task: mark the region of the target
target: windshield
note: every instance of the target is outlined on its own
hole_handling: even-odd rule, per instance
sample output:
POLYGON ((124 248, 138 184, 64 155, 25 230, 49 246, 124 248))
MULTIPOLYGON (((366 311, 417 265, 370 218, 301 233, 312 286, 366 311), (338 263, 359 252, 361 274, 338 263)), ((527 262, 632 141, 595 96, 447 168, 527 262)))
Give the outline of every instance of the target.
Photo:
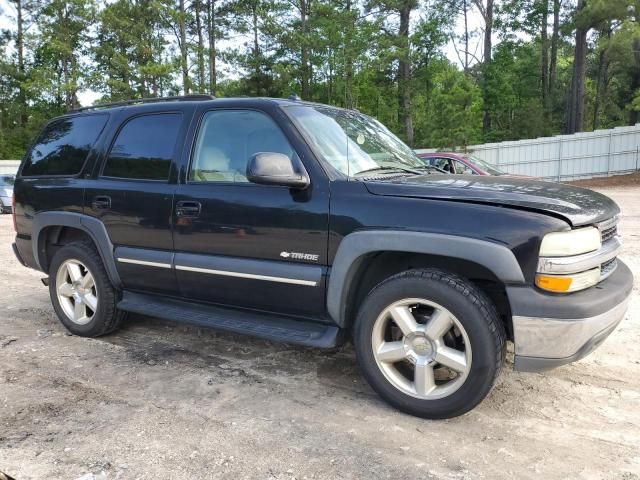
POLYGON ((473 164, 477 166, 488 173, 492 175, 503 175, 506 174, 499 169, 480 158, 472 155, 467 155, 466 158, 473 164))
POLYGON ((295 106, 288 109, 295 123, 304 130, 325 161, 337 170, 350 177, 387 170, 391 172, 396 171, 405 171, 411 173, 415 169, 424 169, 425 167, 412 150, 396 137, 379 122, 355 111, 319 106, 295 106))
POLYGON ((15 180, 13 176, 9 175, 0 175, 0 185, 8 185, 13 186, 15 180))

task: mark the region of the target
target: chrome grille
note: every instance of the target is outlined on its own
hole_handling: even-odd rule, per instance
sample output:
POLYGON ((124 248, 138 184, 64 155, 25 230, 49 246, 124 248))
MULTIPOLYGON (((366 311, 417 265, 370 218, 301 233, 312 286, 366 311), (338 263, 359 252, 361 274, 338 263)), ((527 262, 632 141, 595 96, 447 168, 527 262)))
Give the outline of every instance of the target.
POLYGON ((601 235, 601 239, 602 243, 603 243, 617 235, 617 226, 619 218, 616 216, 597 224, 597 228, 599 229, 601 235))
POLYGON ((617 225, 613 226, 601 231, 601 240, 603 243, 605 242, 616 235, 617 235, 617 225))
POLYGON ((618 259, 614 258, 606 262, 601 265, 601 272, 600 281, 604 280, 607 277, 613 273, 617 266, 617 260, 618 259))

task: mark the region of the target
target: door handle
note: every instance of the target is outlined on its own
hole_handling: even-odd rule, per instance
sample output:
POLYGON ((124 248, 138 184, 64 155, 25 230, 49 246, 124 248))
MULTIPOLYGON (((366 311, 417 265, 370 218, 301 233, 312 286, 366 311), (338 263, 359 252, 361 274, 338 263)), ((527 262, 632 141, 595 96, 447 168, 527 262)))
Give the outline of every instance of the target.
POLYGON ((93 209, 98 210, 110 209, 111 207, 111 198, 108 196, 96 196, 95 198, 94 196, 92 203, 93 209))
POLYGON ((199 216, 201 212, 202 207, 200 202, 192 201, 179 201, 176 205, 176 214, 178 217, 189 218, 194 218, 199 216))

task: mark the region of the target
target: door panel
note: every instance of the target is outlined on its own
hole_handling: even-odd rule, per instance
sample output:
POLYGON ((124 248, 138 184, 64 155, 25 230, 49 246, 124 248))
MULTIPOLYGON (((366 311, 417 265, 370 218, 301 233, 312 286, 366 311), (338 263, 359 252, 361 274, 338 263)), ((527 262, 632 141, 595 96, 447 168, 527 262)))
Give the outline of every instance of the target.
POLYGON ((282 311, 285 300, 288 304, 285 309, 290 313, 308 314, 314 311, 308 307, 317 301, 316 292, 324 289, 323 278, 324 269, 320 266, 312 266, 276 261, 259 260, 220 256, 177 253, 175 257, 175 265, 181 288, 191 296, 211 301, 214 294, 218 303, 258 308, 271 311, 282 311), (286 300, 281 297, 286 288, 286 300))
POLYGON ((197 218, 177 217, 174 238, 176 253, 176 270, 182 296, 216 303, 305 315, 321 315, 324 311, 324 282, 322 278, 326 263, 328 196, 326 192, 295 194, 287 188, 256 185, 190 184, 178 187, 176 201, 198 201, 201 205, 201 212, 197 218), (217 274, 181 269, 180 265, 196 268, 274 277, 283 277, 290 280, 312 280, 314 285, 217 274), (308 260, 298 258, 297 254, 308 255, 308 260))
POLYGON ((214 303, 301 316, 322 317, 325 311, 325 286, 329 196, 328 182, 314 181, 307 190, 297 191, 285 187, 250 184, 244 175, 247 160, 256 152, 277 152, 293 157, 298 154, 280 128, 266 113, 240 110, 214 110, 204 113, 195 143, 192 172, 185 175, 189 182, 178 186, 174 201, 188 210, 174 210, 174 236, 176 272, 181 293, 185 297, 214 303))
POLYGON ((177 184, 169 182, 171 167, 177 153, 177 146, 183 127, 183 114, 174 112, 161 112, 129 118, 117 134, 102 166, 102 176, 90 182, 85 191, 85 211, 103 222, 116 249, 116 266, 125 288, 178 295, 177 281, 174 270, 161 265, 170 263, 173 252, 172 221, 174 192, 177 184))
MULTIPOLYGON (((87 186, 85 193, 88 214, 100 219, 104 223, 112 243, 116 246, 116 252, 121 252, 121 247, 135 247, 133 259, 145 260, 145 255, 139 255, 146 250, 162 255, 173 255, 173 241, 171 231, 173 204, 173 192, 177 186, 166 183, 146 182, 110 179, 102 179, 96 184, 87 186), (110 206, 106 208, 96 204, 96 199, 104 203, 108 197, 110 206)), ((140 289, 177 295, 178 289, 174 271, 140 264, 116 262, 116 267, 126 289, 140 289)))

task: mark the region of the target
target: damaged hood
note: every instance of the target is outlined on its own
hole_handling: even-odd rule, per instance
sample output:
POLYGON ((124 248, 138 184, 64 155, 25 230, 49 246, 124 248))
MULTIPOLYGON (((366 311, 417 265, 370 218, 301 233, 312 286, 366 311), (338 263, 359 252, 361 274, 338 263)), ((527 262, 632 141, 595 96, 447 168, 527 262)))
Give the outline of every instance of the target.
POLYGON ((443 175, 416 175, 390 179, 368 179, 363 182, 370 193, 377 195, 445 200, 478 203, 526 209, 562 217, 574 227, 596 223, 610 218, 619 213, 619 208, 615 202, 606 196, 591 190, 562 184, 501 176, 443 175))

